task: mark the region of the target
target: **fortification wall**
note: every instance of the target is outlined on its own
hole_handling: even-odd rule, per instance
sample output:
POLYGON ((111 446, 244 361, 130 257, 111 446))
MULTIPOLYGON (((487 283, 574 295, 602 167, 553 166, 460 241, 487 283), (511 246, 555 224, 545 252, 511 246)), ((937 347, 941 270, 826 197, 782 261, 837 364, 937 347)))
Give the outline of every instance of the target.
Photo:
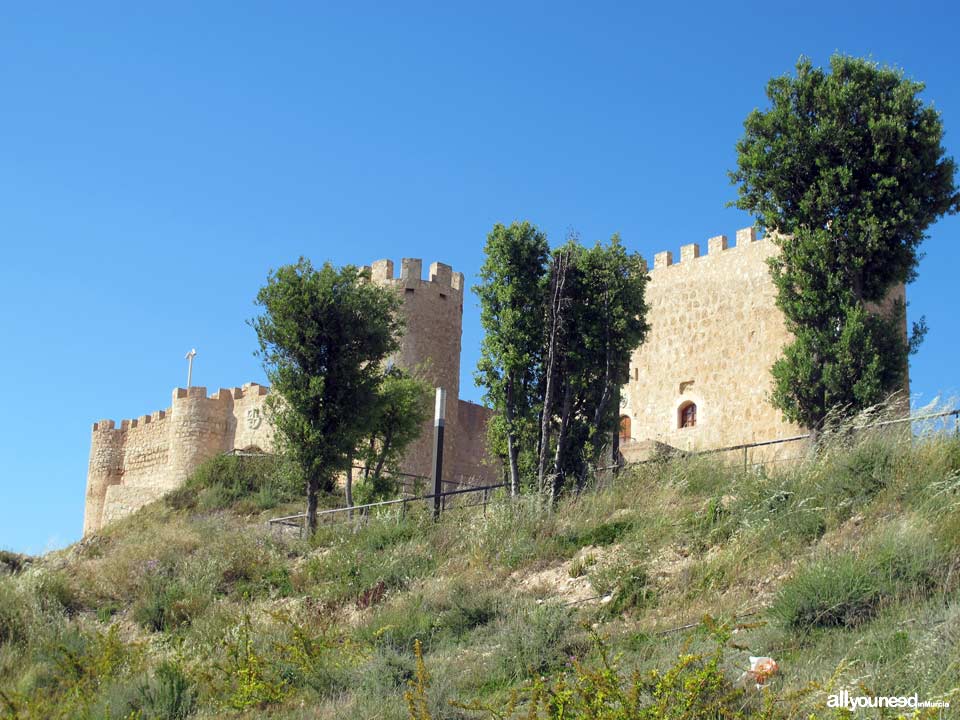
MULTIPOLYGON (((108 522, 119 519, 181 485, 203 461, 219 453, 235 449, 258 448, 267 452, 274 450, 274 431, 264 408, 268 389, 252 382, 240 388, 222 389, 210 396, 205 387, 178 388, 173 391, 172 404, 167 410, 116 424, 108 419, 93 425, 84 522, 84 535, 95 532, 108 522)), ((460 475, 489 482, 496 481, 496 468, 484 464, 486 453, 485 425, 490 413, 486 408, 458 400, 464 275, 441 263, 431 263, 427 279, 423 279, 421 259, 402 259, 400 276, 395 278, 393 261, 381 260, 371 264, 372 281, 394 289, 402 298, 402 312, 406 327, 395 361, 399 367, 418 372, 433 386, 447 389, 447 430, 445 436, 445 477, 456 480, 460 475)), ((403 472, 429 477, 432 472, 433 447, 432 398, 425 398, 432 414, 401 464, 403 472)))
POLYGON ((267 388, 252 383, 242 387, 223 389, 208 397, 206 387, 176 388, 173 393, 171 406, 165 410, 120 422, 119 427, 113 420, 103 420, 93 424, 84 521, 84 535, 97 531, 106 523, 123 517, 180 485, 204 460, 226 450, 255 446, 268 449, 272 446, 272 428, 262 419, 267 388))
MULTIPOLYGON (((631 442, 623 443, 625 456, 649 451, 648 440, 687 450, 707 449, 795 437, 806 433, 804 428, 786 421, 768 401, 773 382, 769 370, 791 338, 780 310, 775 305, 776 293, 767 260, 779 250, 770 239, 757 240, 753 227, 736 232, 736 245, 731 247, 726 236, 709 238, 707 255, 701 255, 699 244, 682 245, 678 263, 670 251, 656 254, 646 294, 651 330, 644 344, 633 355, 621 413, 628 418, 631 442), (689 403, 697 406, 694 426, 684 427, 682 412, 689 403)), ((806 451, 802 441, 749 449, 745 455, 748 463, 798 457, 806 451)), ((888 314, 898 301, 905 302, 905 288, 901 285, 892 289, 885 300, 872 309, 888 314)), ((742 450, 730 453, 730 460, 743 461, 742 450)), ((909 398, 908 379, 904 385, 909 398)))
POLYGON ((452 468, 452 478, 459 483, 477 485, 497 483, 500 478, 497 466, 491 463, 487 450, 487 424, 492 416, 492 411, 488 408, 469 401, 459 400, 456 406, 456 434, 459 443, 452 468))
MULTIPOLYGON (((422 278, 422 260, 413 258, 403 258, 398 278, 394 276, 394 263, 389 260, 379 260, 371 264, 371 277, 373 282, 395 289, 403 300, 401 310, 406 328, 395 361, 398 366, 419 373, 433 387, 443 387, 447 393, 447 422, 445 436, 445 464, 451 463, 461 452, 457 445, 463 441, 457 426, 464 280, 463 274, 452 270, 451 266, 441 263, 431 263, 427 280, 422 278)), ((427 477, 432 474, 433 448, 433 397, 424 399, 430 409, 430 415, 419 438, 411 444, 404 461, 404 472, 427 477)))
POLYGON ((771 383, 769 369, 791 337, 775 304, 776 293, 766 261, 777 249, 769 240, 757 241, 753 228, 737 231, 735 247, 731 247, 725 235, 708 239, 708 254, 701 256, 699 244, 683 245, 678 263, 671 252, 657 253, 646 294, 651 329, 645 343, 633 354, 622 414, 630 418, 630 437, 637 441, 656 441, 685 450, 702 449, 790 437, 804 432, 801 428, 783 421, 781 413, 767 402, 771 383), (682 428, 681 410, 688 402, 696 404, 696 425, 682 428))

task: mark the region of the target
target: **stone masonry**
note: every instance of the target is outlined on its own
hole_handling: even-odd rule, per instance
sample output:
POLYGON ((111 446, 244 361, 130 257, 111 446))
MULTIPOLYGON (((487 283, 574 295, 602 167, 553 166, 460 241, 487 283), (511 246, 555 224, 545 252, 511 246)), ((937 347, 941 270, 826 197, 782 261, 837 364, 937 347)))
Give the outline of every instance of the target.
MULTIPOLYGON (((778 250, 770 239, 758 240, 753 227, 737 231, 735 248, 730 246, 726 235, 709 238, 707 255, 701 257, 699 244, 682 245, 678 263, 670 251, 656 254, 646 293, 651 330, 644 344, 632 354, 629 381, 622 394, 621 421, 621 449, 627 459, 638 459, 663 444, 684 450, 713 449, 805 435, 805 429, 787 422, 768 399, 772 384, 770 369, 791 337, 775 304, 776 292, 766 260, 778 250), (695 404, 695 425, 684 427, 683 410, 695 404)), ((796 455, 803 450, 794 442, 750 450, 750 461, 796 455)), ((891 292, 885 305, 905 296, 902 285, 891 292)))
MULTIPOLYGON (((199 464, 218 453, 254 448, 266 451, 273 450, 273 431, 266 418, 264 404, 269 388, 253 383, 238 388, 222 389, 208 397, 206 387, 175 388, 170 408, 121 423, 103 419, 93 425, 85 504, 84 535, 95 533, 106 524, 127 515, 182 484, 199 464)), ((402 259, 399 277, 394 277, 394 264, 386 259, 371 264, 372 281, 394 289, 403 299, 401 311, 407 326, 395 362, 400 367, 419 371, 432 386, 445 388, 448 398, 443 477, 454 483, 496 483, 497 468, 486 460, 486 424, 491 411, 481 405, 458 399, 464 278, 462 273, 454 273, 449 265, 432 263, 427 281, 423 279, 421 259, 402 259)), ((432 417, 425 424, 421 437, 410 446, 401 467, 403 472, 427 478, 432 473, 432 417)))
MULTIPOLYGON (((738 230, 733 248, 725 235, 709 238, 704 257, 698 244, 682 245, 678 263, 670 251, 656 254, 647 289, 649 336, 633 355, 621 405, 621 450, 627 460, 641 459, 667 446, 684 450, 703 450, 796 437, 806 430, 783 420, 782 414, 769 403, 770 369, 791 337, 775 304, 776 293, 766 260, 778 250, 771 240, 758 240, 753 228, 738 230), (685 423, 685 412, 694 405, 695 423, 685 423)), ((177 487, 202 461, 219 452, 255 446, 268 451, 272 446, 271 430, 262 413, 267 388, 252 384, 207 396, 204 388, 176 389, 170 409, 116 425, 110 420, 93 424, 84 531, 86 535, 177 487)), ((395 363, 404 368, 419 369, 433 386, 446 388, 448 400, 444 476, 454 482, 497 482, 497 465, 488 461, 485 440, 489 409, 458 399, 464 277, 440 262, 430 265, 428 281, 423 279, 420 259, 404 259, 397 278, 391 260, 380 260, 371 265, 371 279, 400 293, 406 329, 395 363)), ((432 472, 432 419, 409 449, 403 463, 404 472, 427 478, 432 472)), ((793 457, 803 450, 795 442, 750 450, 751 461, 793 457)), ((903 286, 894 289, 877 311, 885 312, 895 300, 906 299, 903 286)))

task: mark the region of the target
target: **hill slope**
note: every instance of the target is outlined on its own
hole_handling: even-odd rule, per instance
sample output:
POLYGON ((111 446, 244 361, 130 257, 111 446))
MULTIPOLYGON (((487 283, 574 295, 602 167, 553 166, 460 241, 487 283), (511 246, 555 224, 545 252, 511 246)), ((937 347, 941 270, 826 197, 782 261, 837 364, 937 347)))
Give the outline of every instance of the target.
POLYGON ((93 538, 0 574, 0 718, 202 718, 219 716, 297 718, 458 718, 509 716, 513 694, 517 715, 530 711, 530 697, 569 698, 569 717, 621 718, 642 717, 835 717, 824 707, 829 691, 953 699, 955 713, 960 694, 960 438, 942 437, 916 442, 890 436, 865 438, 853 447, 834 448, 813 462, 761 473, 725 466, 710 458, 678 460, 626 470, 611 487, 568 499, 548 513, 533 498, 447 513, 439 523, 417 512, 324 529, 310 542, 271 534, 263 521, 292 507, 276 467, 229 466, 207 467, 192 484, 93 538), (740 690, 735 683, 752 656, 773 656, 781 668, 762 692, 740 690), (636 703, 630 711, 575 709, 588 702, 597 707, 636 703), (415 641, 423 659, 418 681, 415 641))

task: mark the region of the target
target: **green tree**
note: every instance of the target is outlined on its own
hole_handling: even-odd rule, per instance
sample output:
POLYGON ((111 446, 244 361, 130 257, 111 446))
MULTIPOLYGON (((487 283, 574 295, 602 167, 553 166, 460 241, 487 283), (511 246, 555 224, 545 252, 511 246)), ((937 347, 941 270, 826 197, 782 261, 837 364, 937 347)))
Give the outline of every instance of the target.
POLYGON ((737 144, 738 168, 729 174, 740 190, 735 205, 756 215, 759 224, 770 231, 781 252, 770 261, 779 306, 794 337, 772 369, 774 384, 771 401, 790 419, 817 433, 832 408, 854 411, 877 402, 902 385, 908 352, 916 347, 926 327, 920 322, 909 341, 903 333, 905 307, 902 302, 875 312, 894 286, 914 279, 921 244, 928 227, 942 215, 960 210, 960 197, 954 184, 955 164, 942 147, 943 128, 939 114, 919 98, 925 85, 905 78, 901 71, 856 58, 835 54, 827 72, 801 57, 795 75, 772 78, 767 87, 769 110, 755 110, 745 119, 745 134, 737 144))
POLYGON ((487 396, 497 412, 490 425, 494 449, 509 460, 511 490, 517 493, 523 480, 536 481, 541 492, 555 499, 571 477, 581 484, 589 471, 616 439, 620 386, 627 381, 630 356, 647 334, 645 295, 646 266, 639 255, 628 253, 617 235, 607 244, 585 249, 575 237, 550 254, 546 238, 527 222, 510 226, 497 225, 487 240, 487 256, 476 291, 481 299, 481 315, 486 334, 476 380, 487 388, 487 396))
POLYGON ((645 290, 648 277, 645 263, 638 254, 627 252, 616 234, 607 245, 598 244, 586 249, 573 240, 556 251, 551 264, 551 288, 556 288, 555 297, 565 296, 565 301, 553 303, 547 313, 549 325, 557 314, 561 315, 555 348, 544 353, 557 358, 548 374, 554 376, 557 403, 545 401, 540 441, 541 455, 541 485, 554 501, 570 479, 582 485, 590 469, 598 465, 605 451, 609 449, 613 459, 617 454, 620 389, 628 380, 631 353, 644 341, 647 332, 645 290), (552 467, 544 460, 548 453, 553 455, 552 467), (545 482, 549 466, 550 483, 545 482))
POLYGON ((337 270, 327 262, 318 271, 305 258, 271 272, 255 300, 264 313, 250 321, 259 338, 259 352, 272 387, 268 406, 281 448, 299 465, 307 482, 307 514, 310 531, 315 531, 318 491, 332 489, 338 475, 347 471, 360 440, 370 429, 378 407, 384 360, 397 349, 401 322, 398 314, 399 300, 394 293, 369 281, 369 272, 349 265, 337 270))
MULTIPOLYGON (((361 503, 372 502, 395 496, 398 488, 395 480, 405 451, 410 444, 419 437, 429 416, 430 385, 415 375, 396 367, 390 367, 384 373, 368 433, 362 440, 355 453, 356 458, 360 465, 359 479, 363 482, 358 494, 361 503)), ((352 478, 352 471, 348 476, 348 484, 352 478)), ((348 504, 352 504, 352 498, 348 496, 348 504)))
POLYGON ((475 376, 478 383, 486 388, 486 399, 500 418, 491 425, 493 448, 503 445, 508 466, 511 495, 519 492, 521 471, 521 449, 531 460, 536 457, 535 442, 541 401, 545 274, 549 251, 546 236, 528 222, 516 222, 507 227, 497 223, 487 238, 485 249, 486 258, 480 272, 480 283, 473 288, 480 301, 481 323, 485 333, 481 348, 481 356, 475 376))

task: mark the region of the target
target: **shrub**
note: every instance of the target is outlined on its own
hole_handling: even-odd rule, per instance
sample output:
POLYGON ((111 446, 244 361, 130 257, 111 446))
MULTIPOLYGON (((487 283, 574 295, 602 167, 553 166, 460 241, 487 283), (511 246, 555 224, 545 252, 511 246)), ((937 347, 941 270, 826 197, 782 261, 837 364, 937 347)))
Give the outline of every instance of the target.
POLYGON ((433 531, 429 523, 419 524, 412 521, 397 522, 373 522, 361 532, 354 534, 350 528, 340 528, 329 551, 308 561, 298 581, 301 590, 304 584, 313 583, 325 600, 336 602, 347 600, 356 601, 367 592, 381 584, 384 591, 406 587, 412 580, 427 575, 435 566, 435 555, 428 543, 433 531))
POLYGON ((63 573, 56 571, 44 571, 38 577, 35 587, 36 596, 42 608, 62 612, 67 616, 71 616, 83 609, 83 604, 80 599, 79 594, 63 573))
POLYGON ((148 630, 170 632, 187 625, 207 607, 211 599, 209 589, 204 587, 202 583, 191 583, 172 569, 157 569, 149 572, 140 596, 133 606, 132 613, 133 619, 148 630))
POLYGON ((227 508, 243 502, 246 509, 268 509, 282 502, 298 499, 302 494, 303 484, 299 474, 288 461, 281 457, 263 455, 258 456, 218 455, 202 463, 186 481, 182 487, 171 492, 164 499, 169 508, 177 510, 188 509, 198 506, 209 510, 227 508))
POLYGON ((421 594, 384 608, 378 612, 364 630, 362 635, 372 644, 391 647, 398 651, 408 651, 415 641, 420 641, 426 647, 432 647, 442 642, 458 642, 475 629, 489 624, 499 616, 498 599, 493 593, 455 586, 434 597, 421 594))
POLYGON ((590 546, 606 546, 614 543, 630 530, 633 524, 628 521, 616 521, 602 523, 586 528, 565 533, 559 536, 558 545, 565 551, 576 551, 583 547, 590 546))
POLYGON ((6 644, 23 643, 27 638, 27 631, 26 627, 28 611, 23 598, 11 582, 7 582, 0 578, 0 647, 6 644))
POLYGON ((27 556, 4 550, 0 550, 0 576, 5 572, 12 574, 18 573, 31 563, 32 559, 27 556))
POLYGON ((801 629, 838 626, 853 627, 873 618, 886 602, 916 594, 928 594, 938 582, 943 570, 943 554, 931 536, 919 531, 893 528, 879 535, 858 552, 846 552, 816 560, 800 570, 783 585, 771 609, 772 614, 787 626, 801 629))
POLYGON ((139 708, 142 712, 141 717, 145 720, 151 719, 162 720, 182 720, 191 714, 196 706, 196 694, 192 683, 185 675, 178 663, 166 661, 160 664, 148 681, 139 687, 139 708))
MULTIPOLYGON (((603 641, 594 635, 598 661, 595 667, 574 659, 566 669, 557 673, 551 678, 537 677, 507 702, 494 706, 477 701, 467 704, 454 702, 455 707, 501 719, 550 720, 583 719, 602 720, 700 720, 707 717, 717 720, 742 720, 746 717, 767 720, 778 716, 774 697, 768 697, 765 702, 752 702, 723 672, 723 642, 719 641, 715 650, 708 654, 683 652, 666 671, 654 670, 629 676, 622 674, 603 641)), ((408 683, 409 689, 405 695, 410 720, 430 720, 431 678, 419 646, 416 646, 416 673, 408 683)))
POLYGON ((255 647, 249 618, 245 618, 225 640, 226 662, 220 669, 225 685, 223 692, 225 707, 241 711, 264 707, 281 702, 288 692, 287 682, 279 675, 277 667, 262 653, 255 647))
POLYGON ((509 680, 517 680, 552 669, 566 660, 569 651, 575 647, 569 636, 573 626, 573 616, 570 609, 562 606, 544 604, 537 606, 518 609, 508 617, 500 629, 502 646, 498 652, 500 675, 509 680))

